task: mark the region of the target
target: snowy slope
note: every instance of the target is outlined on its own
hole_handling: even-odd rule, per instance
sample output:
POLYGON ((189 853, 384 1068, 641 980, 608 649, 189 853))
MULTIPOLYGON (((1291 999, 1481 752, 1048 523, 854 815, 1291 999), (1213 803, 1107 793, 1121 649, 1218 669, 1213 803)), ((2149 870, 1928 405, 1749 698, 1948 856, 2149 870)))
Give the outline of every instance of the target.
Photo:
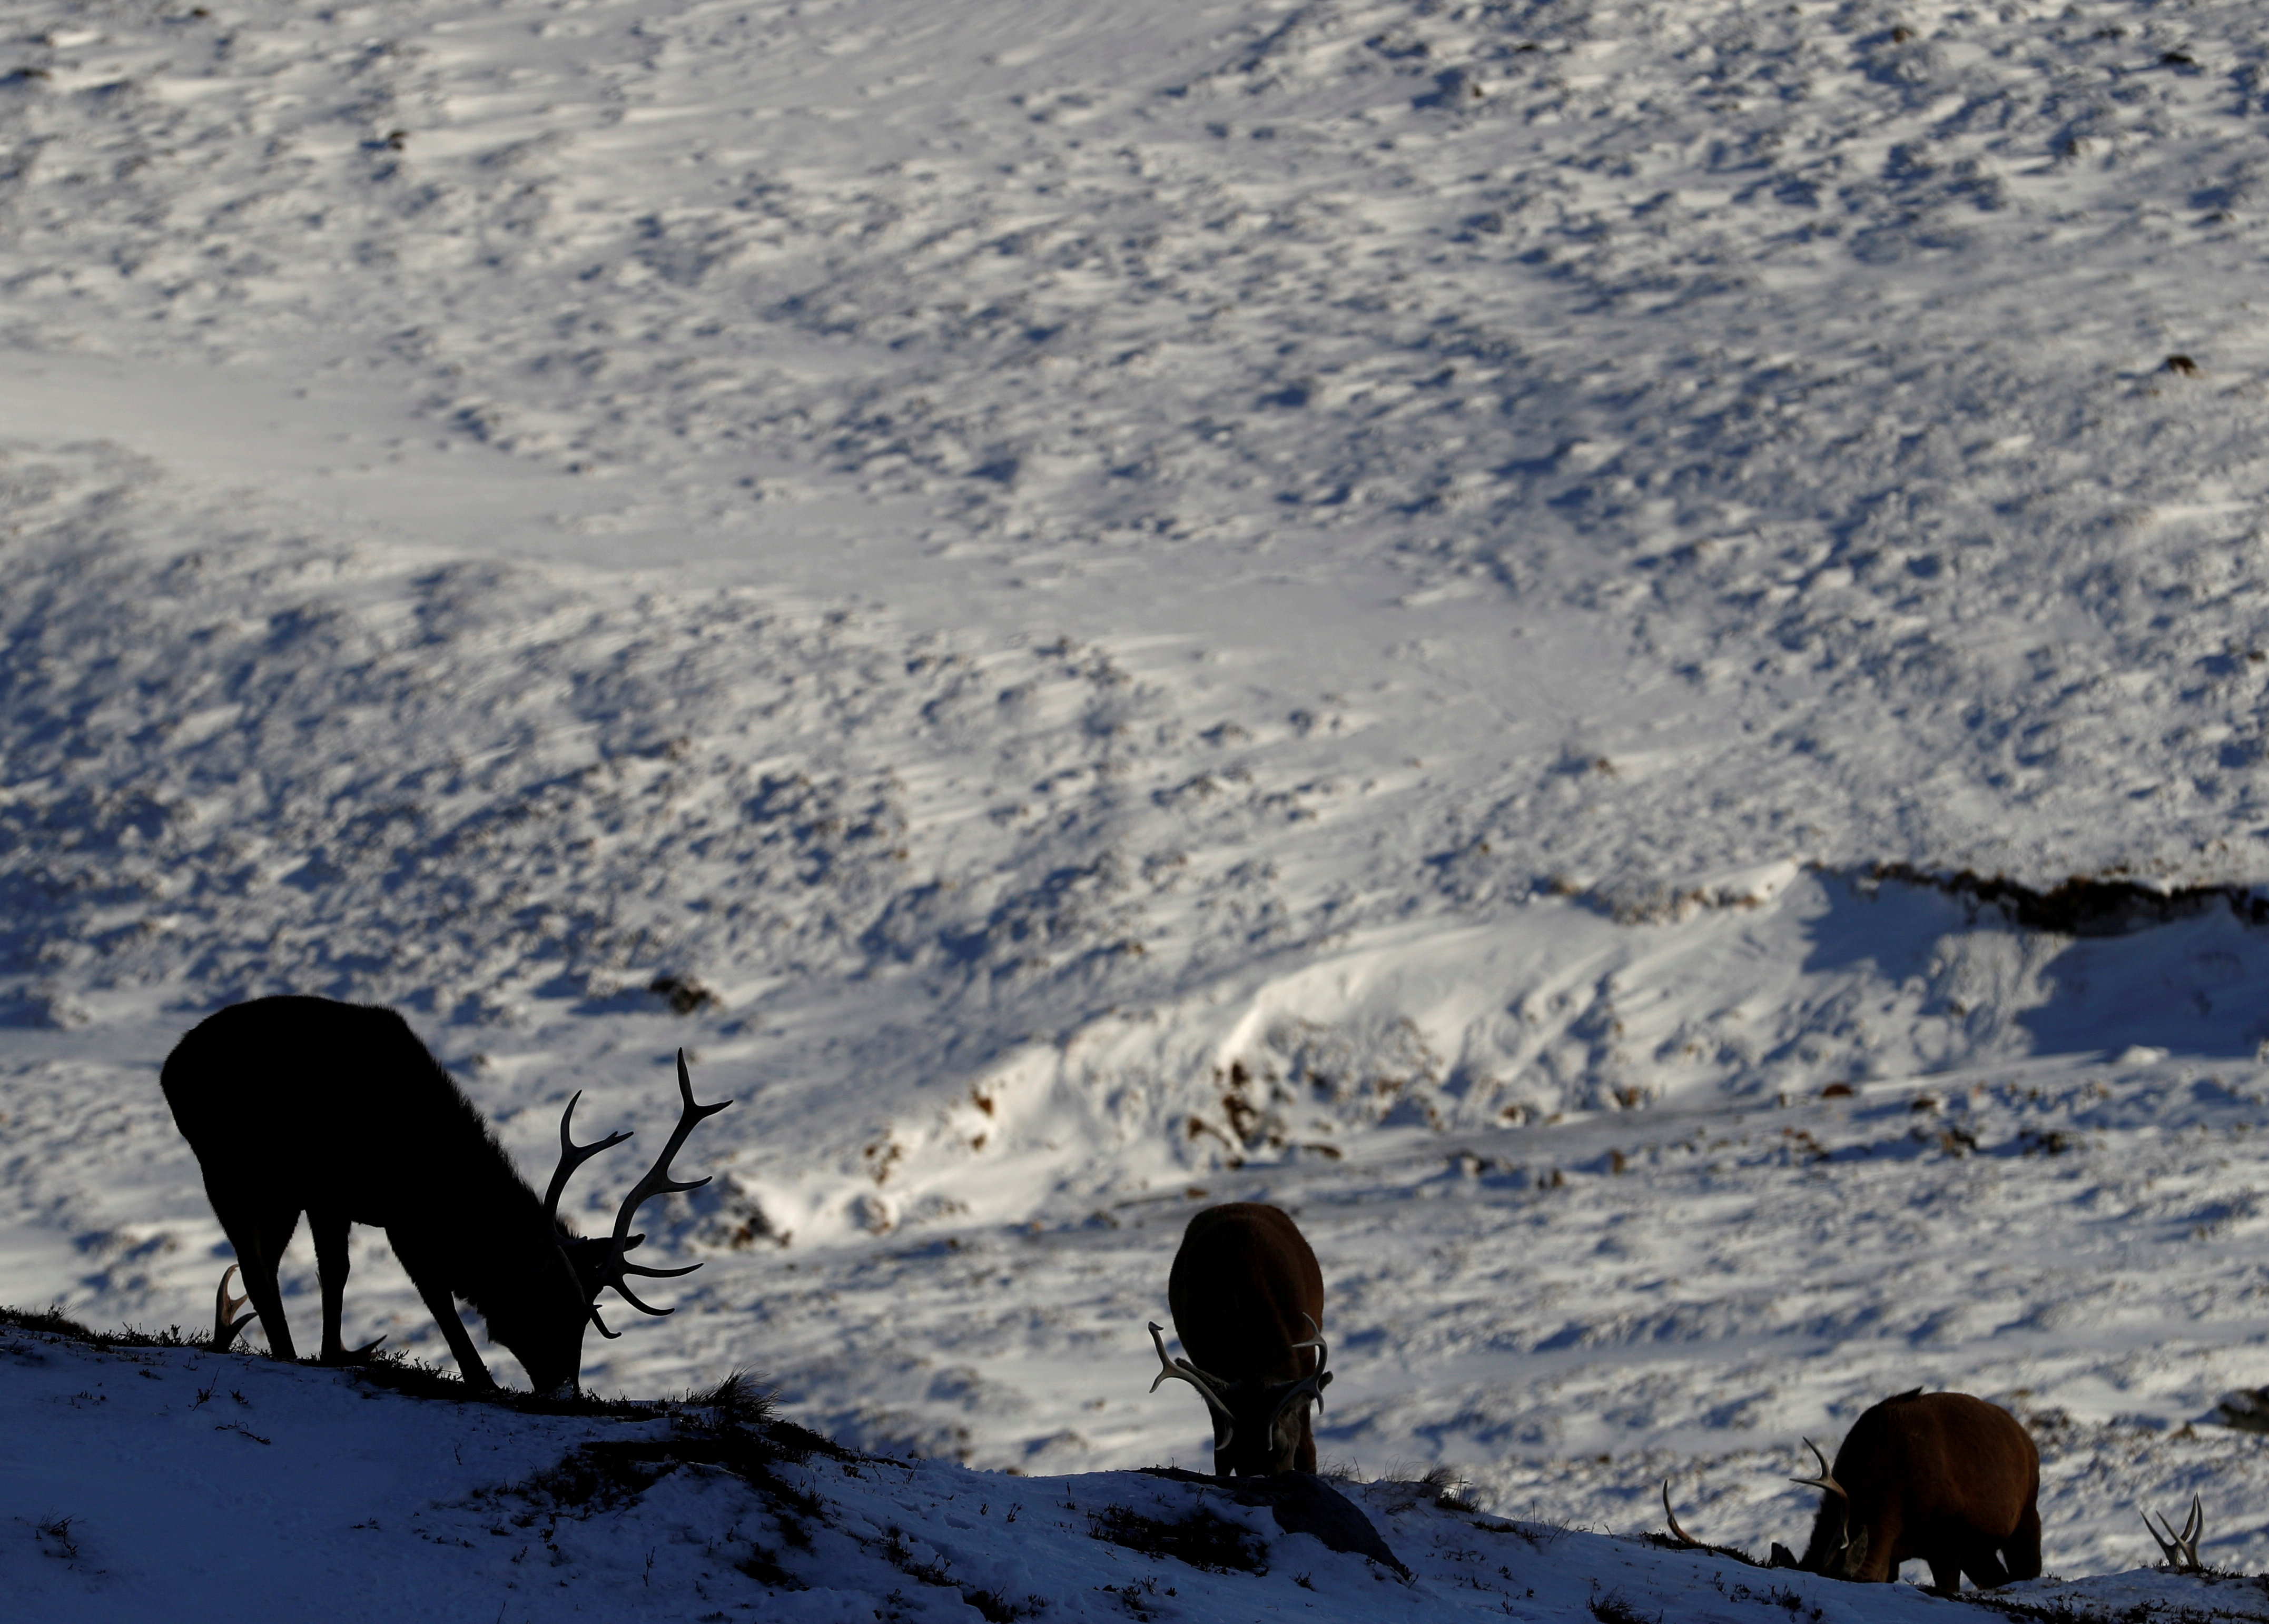
MULTIPOLYGON (((2259 1265, 2265 955, 2240 904, 2265 877, 2259 211, 2269 29, 2252 5, 1062 4, 81 4, 27 0, 0 28, 0 1298, 108 1323, 198 1325, 226 1255, 154 1078, 178 1033, 222 1002, 291 988, 401 1006, 539 1178, 572 1090, 589 1127, 662 1126, 675 1047, 735 1109, 696 1140, 717 1185, 670 1209, 660 1240, 706 1263, 676 1315, 591 1352, 595 1387, 652 1394, 759 1369, 795 1414, 857 1445, 1056 1473, 1200 1458, 1195 1406, 1139 1392, 1174 1236, 1200 1200, 1252 1196, 1294 1207, 1326 1262, 1337 1381, 1325 1449, 1367 1474, 1443 1463, 1499 1512, 1631 1530, 1672 1474, 1709 1537, 1761 1546, 1806 1515, 1788 1471, 1874 1399, 1919 1382, 1982 1392, 2029 1416, 2048 1456, 2051 1569, 2114 1571, 2152 1555, 2134 1513, 2206 1495, 2213 1560, 2258 1565, 2269 1481, 2215 1401, 2269 1381, 2259 1265), (1969 872, 2032 887, 2126 879, 2174 898, 2084 935, 1905 878, 1969 872)), ((359 1236, 348 1332, 444 1355, 380 1236, 359 1236)), ((604 1163, 578 1186, 592 1228, 632 1170, 604 1163)))
MULTIPOLYGON (((37 1332, 9 1330, 0 1483, 15 1525, 0 1572, 21 1615, 58 1620, 152 1614, 220 1620, 242 1608, 248 1585, 277 1616, 359 1619, 743 1618, 826 1620, 1401 1618, 1902 1620, 1944 1617, 1955 1606, 1902 1586, 1854 1587, 1559 1525, 1478 1516, 1424 1483, 1337 1483, 1401 1569, 1341 1548, 1220 1487, 1126 1473, 1023 1479, 850 1454, 699 1404, 557 1417, 402 1395, 339 1374, 173 1349, 93 1349, 37 1332)), ((2255 1583, 2138 1572, 2078 1584, 2035 1580, 2007 1593, 2037 1609, 2110 1604, 2130 1618, 2204 1620, 2269 1618, 2255 1583)))

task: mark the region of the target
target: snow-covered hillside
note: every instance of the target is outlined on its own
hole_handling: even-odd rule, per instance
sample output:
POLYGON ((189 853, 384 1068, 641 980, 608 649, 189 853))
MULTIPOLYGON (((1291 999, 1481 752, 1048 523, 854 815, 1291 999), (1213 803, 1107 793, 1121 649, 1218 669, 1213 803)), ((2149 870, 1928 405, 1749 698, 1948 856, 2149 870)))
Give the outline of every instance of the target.
MULTIPOLYGON (((2264 1266, 2269 615, 2261 206, 2269 156, 2269 22, 2253 4, 1235 0, 1138 8, 1080 0, 389 0, 385 5, 20 0, 0 40, 0 1300, 106 1325, 202 1325, 227 1254, 155 1078, 179 1033, 221 1003, 289 988, 401 1007, 540 1181, 572 1091, 586 1129, 664 1126, 680 1045, 705 1097, 738 1097, 689 1153, 717 1182, 664 1213, 653 1244, 706 1263, 676 1313, 589 1352, 595 1389, 652 1396, 758 1369, 790 1414, 855 1447, 1050 1473, 1201 1461, 1204 1422, 1186 1393, 1143 1393, 1179 1226, 1207 1200, 1271 1199, 1295 1209, 1325 1263, 1335 1369, 1323 1449, 1365 1478, 1453 1468, 1490 1511, 1565 1525, 1650 1528, 1668 1474, 1706 1537, 1762 1548, 1809 1514, 1787 1475, 1874 1399, 1918 1383, 1977 1391, 2026 1415, 2044 1444, 2051 1569, 2113 1572, 2154 1556, 2135 1513, 2206 1500, 2209 1561, 2260 1567, 2269 1475, 2217 1401, 2269 1382, 2264 1266)), ((381 1236, 358 1233, 348 1334, 446 1357, 381 1236)), ((595 1228, 631 1167, 578 1185, 595 1228)))
MULTIPOLYGON (((1458 1619, 1767 1620, 1943 1618, 1948 1606, 1903 1586, 1853 1586, 1564 1525, 1479 1515, 1435 1482, 1305 1480, 1300 1494, 1269 1496, 1242 1482, 1121 1473, 1026 1479, 855 1454, 713 1391, 686 1402, 529 1412, 395 1391, 397 1383, 178 1348, 93 1347, 41 1329, 0 1325, 0 1409, 11 1450, 36 1450, 47 1466, 0 1567, 14 1615, 56 1621, 148 1616, 222 1620, 240 1613, 249 1588, 275 1617, 486 1619, 1075 1620, 1458 1619)), ((2013 1614, 2214 1620, 2269 1618, 2257 1581, 2137 1572, 2074 1583, 2036 1580, 2004 1592, 2013 1614)), ((11 1473, 11 1499, 33 1488, 11 1473)))

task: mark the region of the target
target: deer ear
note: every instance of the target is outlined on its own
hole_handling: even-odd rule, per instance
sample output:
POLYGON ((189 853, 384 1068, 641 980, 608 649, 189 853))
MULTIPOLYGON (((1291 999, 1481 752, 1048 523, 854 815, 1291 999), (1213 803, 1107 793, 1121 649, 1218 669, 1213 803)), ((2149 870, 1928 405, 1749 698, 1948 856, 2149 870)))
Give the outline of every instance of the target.
POLYGON ((1776 1541, 1772 1543, 1767 1565, 1768 1569, 1794 1569, 1798 1567, 1798 1559, 1786 1546, 1776 1541))
POLYGON ((1866 1531, 1863 1528, 1852 1535, 1844 1559, 1845 1575, 1856 1576, 1866 1562, 1869 1541, 1866 1531))

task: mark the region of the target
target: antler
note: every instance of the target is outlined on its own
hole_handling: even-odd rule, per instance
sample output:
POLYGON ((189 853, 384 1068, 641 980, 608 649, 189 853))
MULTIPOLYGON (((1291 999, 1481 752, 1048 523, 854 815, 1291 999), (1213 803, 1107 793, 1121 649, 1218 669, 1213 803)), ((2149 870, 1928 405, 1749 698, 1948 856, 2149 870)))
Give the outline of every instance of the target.
MULTIPOLYGON (((625 1276, 632 1274, 653 1278, 681 1277, 701 1266, 698 1263, 676 1268, 658 1269, 625 1263, 623 1255, 631 1246, 628 1229, 639 1207, 655 1195, 693 1191, 712 1181, 708 1177, 691 1182, 677 1182, 669 1177, 669 1164, 700 1121, 735 1103, 729 1100, 705 1105, 695 1103, 683 1049, 676 1055, 677 1077, 683 1103, 680 1118, 657 1162, 631 1191, 619 1209, 612 1234, 608 1256, 598 1280, 602 1287, 612 1287, 624 1300, 645 1314, 660 1317, 674 1312, 674 1309, 656 1309, 641 1302, 630 1289, 625 1276)), ((595 1303, 591 1317, 604 1335, 614 1337, 598 1317, 595 1303)), ((563 1142, 566 1134, 563 1119, 563 1142)))
POLYGON ((597 1142, 588 1145, 578 1145, 573 1140, 570 1130, 573 1113, 581 1094, 579 1089, 571 1098, 560 1123, 561 1155, 548 1188, 545 1199, 546 1222, 556 1224, 558 1204, 574 1170, 595 1155, 632 1137, 628 1131, 619 1131, 597 1142))
POLYGON ((1817 1446, 1806 1437, 1804 1443, 1815 1456, 1820 1466, 1819 1475, 1812 1478, 1799 1477, 1790 1480, 1801 1486, 1813 1487, 1835 1495, 1849 1502, 1849 1495, 1834 1478, 1828 1461, 1817 1446))
POLYGON ((2196 1493, 2181 1534, 2176 1533, 2170 1520, 2162 1516, 2159 1522, 2166 1532, 2162 1538, 2159 1527, 2153 1527, 2149 1511, 2143 1512, 2147 1528, 2161 1547, 2168 1566, 2175 1571, 2195 1573, 2203 1571, 2196 1546, 2203 1532, 2202 1502, 2196 1493))
POLYGON ((1294 1351, 1308 1347, 1317 1348, 1319 1355, 1316 1369, 1308 1376, 1291 1384, 1281 1396, 1271 1415, 1271 1425, 1291 1405, 1304 1397, 1312 1398, 1319 1411, 1323 1406, 1322 1388, 1332 1381, 1334 1374, 1327 1369, 1328 1347, 1313 1317, 1304 1313, 1302 1318, 1307 1321, 1311 1332, 1310 1338, 1292 1345, 1294 1351))
POLYGON ((1661 1496, 1671 1536, 1685 1546, 1695 1548, 1703 1548, 1701 1542, 1697 1541, 1680 1525, 1671 1504, 1669 1482, 1667 1478, 1662 1484, 1661 1496))
POLYGON ((1322 1388, 1332 1381, 1334 1373, 1319 1371, 1292 1384, 1283 1391, 1271 1414, 1271 1425, 1288 1408, 1303 1398, 1312 1399, 1319 1411, 1323 1406, 1322 1388))
POLYGON ((215 1326, 212 1347, 215 1353, 228 1353, 243 1327, 257 1316, 249 1313, 238 1316, 238 1310, 246 1307, 249 1296, 231 1297, 228 1288, 231 1278, 239 1273, 238 1266, 232 1263, 225 1272, 217 1289, 215 1326))
POLYGON ((1227 1450, 1234 1437, 1233 1415, 1216 1391, 1220 1380, 1201 1370, 1186 1359, 1176 1360, 1169 1358, 1163 1345, 1163 1328, 1153 1321, 1147 1325, 1162 1362, 1162 1370, 1154 1379, 1149 1391, 1155 1392, 1162 1383, 1170 1377, 1186 1381, 1198 1389, 1210 1408, 1222 1418, 1226 1430, 1216 1448, 1227 1450))

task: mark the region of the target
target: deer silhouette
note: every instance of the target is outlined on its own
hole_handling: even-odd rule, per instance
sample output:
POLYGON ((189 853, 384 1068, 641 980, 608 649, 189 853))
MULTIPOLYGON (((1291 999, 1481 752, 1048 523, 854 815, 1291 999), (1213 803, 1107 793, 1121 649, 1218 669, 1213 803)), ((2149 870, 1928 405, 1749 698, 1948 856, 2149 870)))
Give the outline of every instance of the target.
MULTIPOLYGON (((223 1008, 187 1033, 166 1060, 160 1082, 177 1125, 198 1158, 212 1208, 238 1257, 244 1290, 276 1356, 297 1357, 277 1284, 277 1266, 304 1212, 314 1243, 322 1295, 323 1362, 350 1362, 378 1345, 349 1351, 340 1339, 351 1224, 380 1226, 442 1332, 469 1386, 495 1388, 455 1303, 461 1299, 480 1314, 492 1340, 513 1351, 539 1392, 575 1391, 587 1325, 612 1338, 595 1305, 600 1290, 610 1288, 642 1313, 664 1315, 633 1295, 628 1276, 675 1277, 699 1266, 654 1270, 625 1260, 644 1237, 628 1231, 639 1207, 650 1198, 707 1184, 673 1182, 669 1166, 698 1122, 733 1104, 696 1104, 682 1050, 676 1060, 682 1115, 660 1157, 625 1199, 610 1236, 581 1239, 558 1218, 558 1201, 577 1166, 631 1135, 619 1132, 588 1146, 572 1140, 573 1097, 561 1118, 561 1158, 542 1200, 519 1175, 478 1112, 395 1010, 311 997, 278 996, 223 1008)), ((214 1344, 224 1347, 236 1332, 224 1274, 214 1344)))
POLYGON ((1313 1472, 1317 1464, 1311 1405, 1320 1406, 1322 1388, 1333 1379, 1320 1325, 1325 1291, 1317 1259, 1293 1220, 1279 1208, 1257 1203, 1231 1203, 1204 1209, 1192 1218, 1171 1269, 1169 1304, 1186 1358, 1169 1359, 1158 1325, 1148 1326, 1163 1366, 1150 1391, 1170 1378, 1187 1381, 1200 1391, 1213 1414, 1216 1476, 1267 1475, 1289 1470, 1313 1472))

